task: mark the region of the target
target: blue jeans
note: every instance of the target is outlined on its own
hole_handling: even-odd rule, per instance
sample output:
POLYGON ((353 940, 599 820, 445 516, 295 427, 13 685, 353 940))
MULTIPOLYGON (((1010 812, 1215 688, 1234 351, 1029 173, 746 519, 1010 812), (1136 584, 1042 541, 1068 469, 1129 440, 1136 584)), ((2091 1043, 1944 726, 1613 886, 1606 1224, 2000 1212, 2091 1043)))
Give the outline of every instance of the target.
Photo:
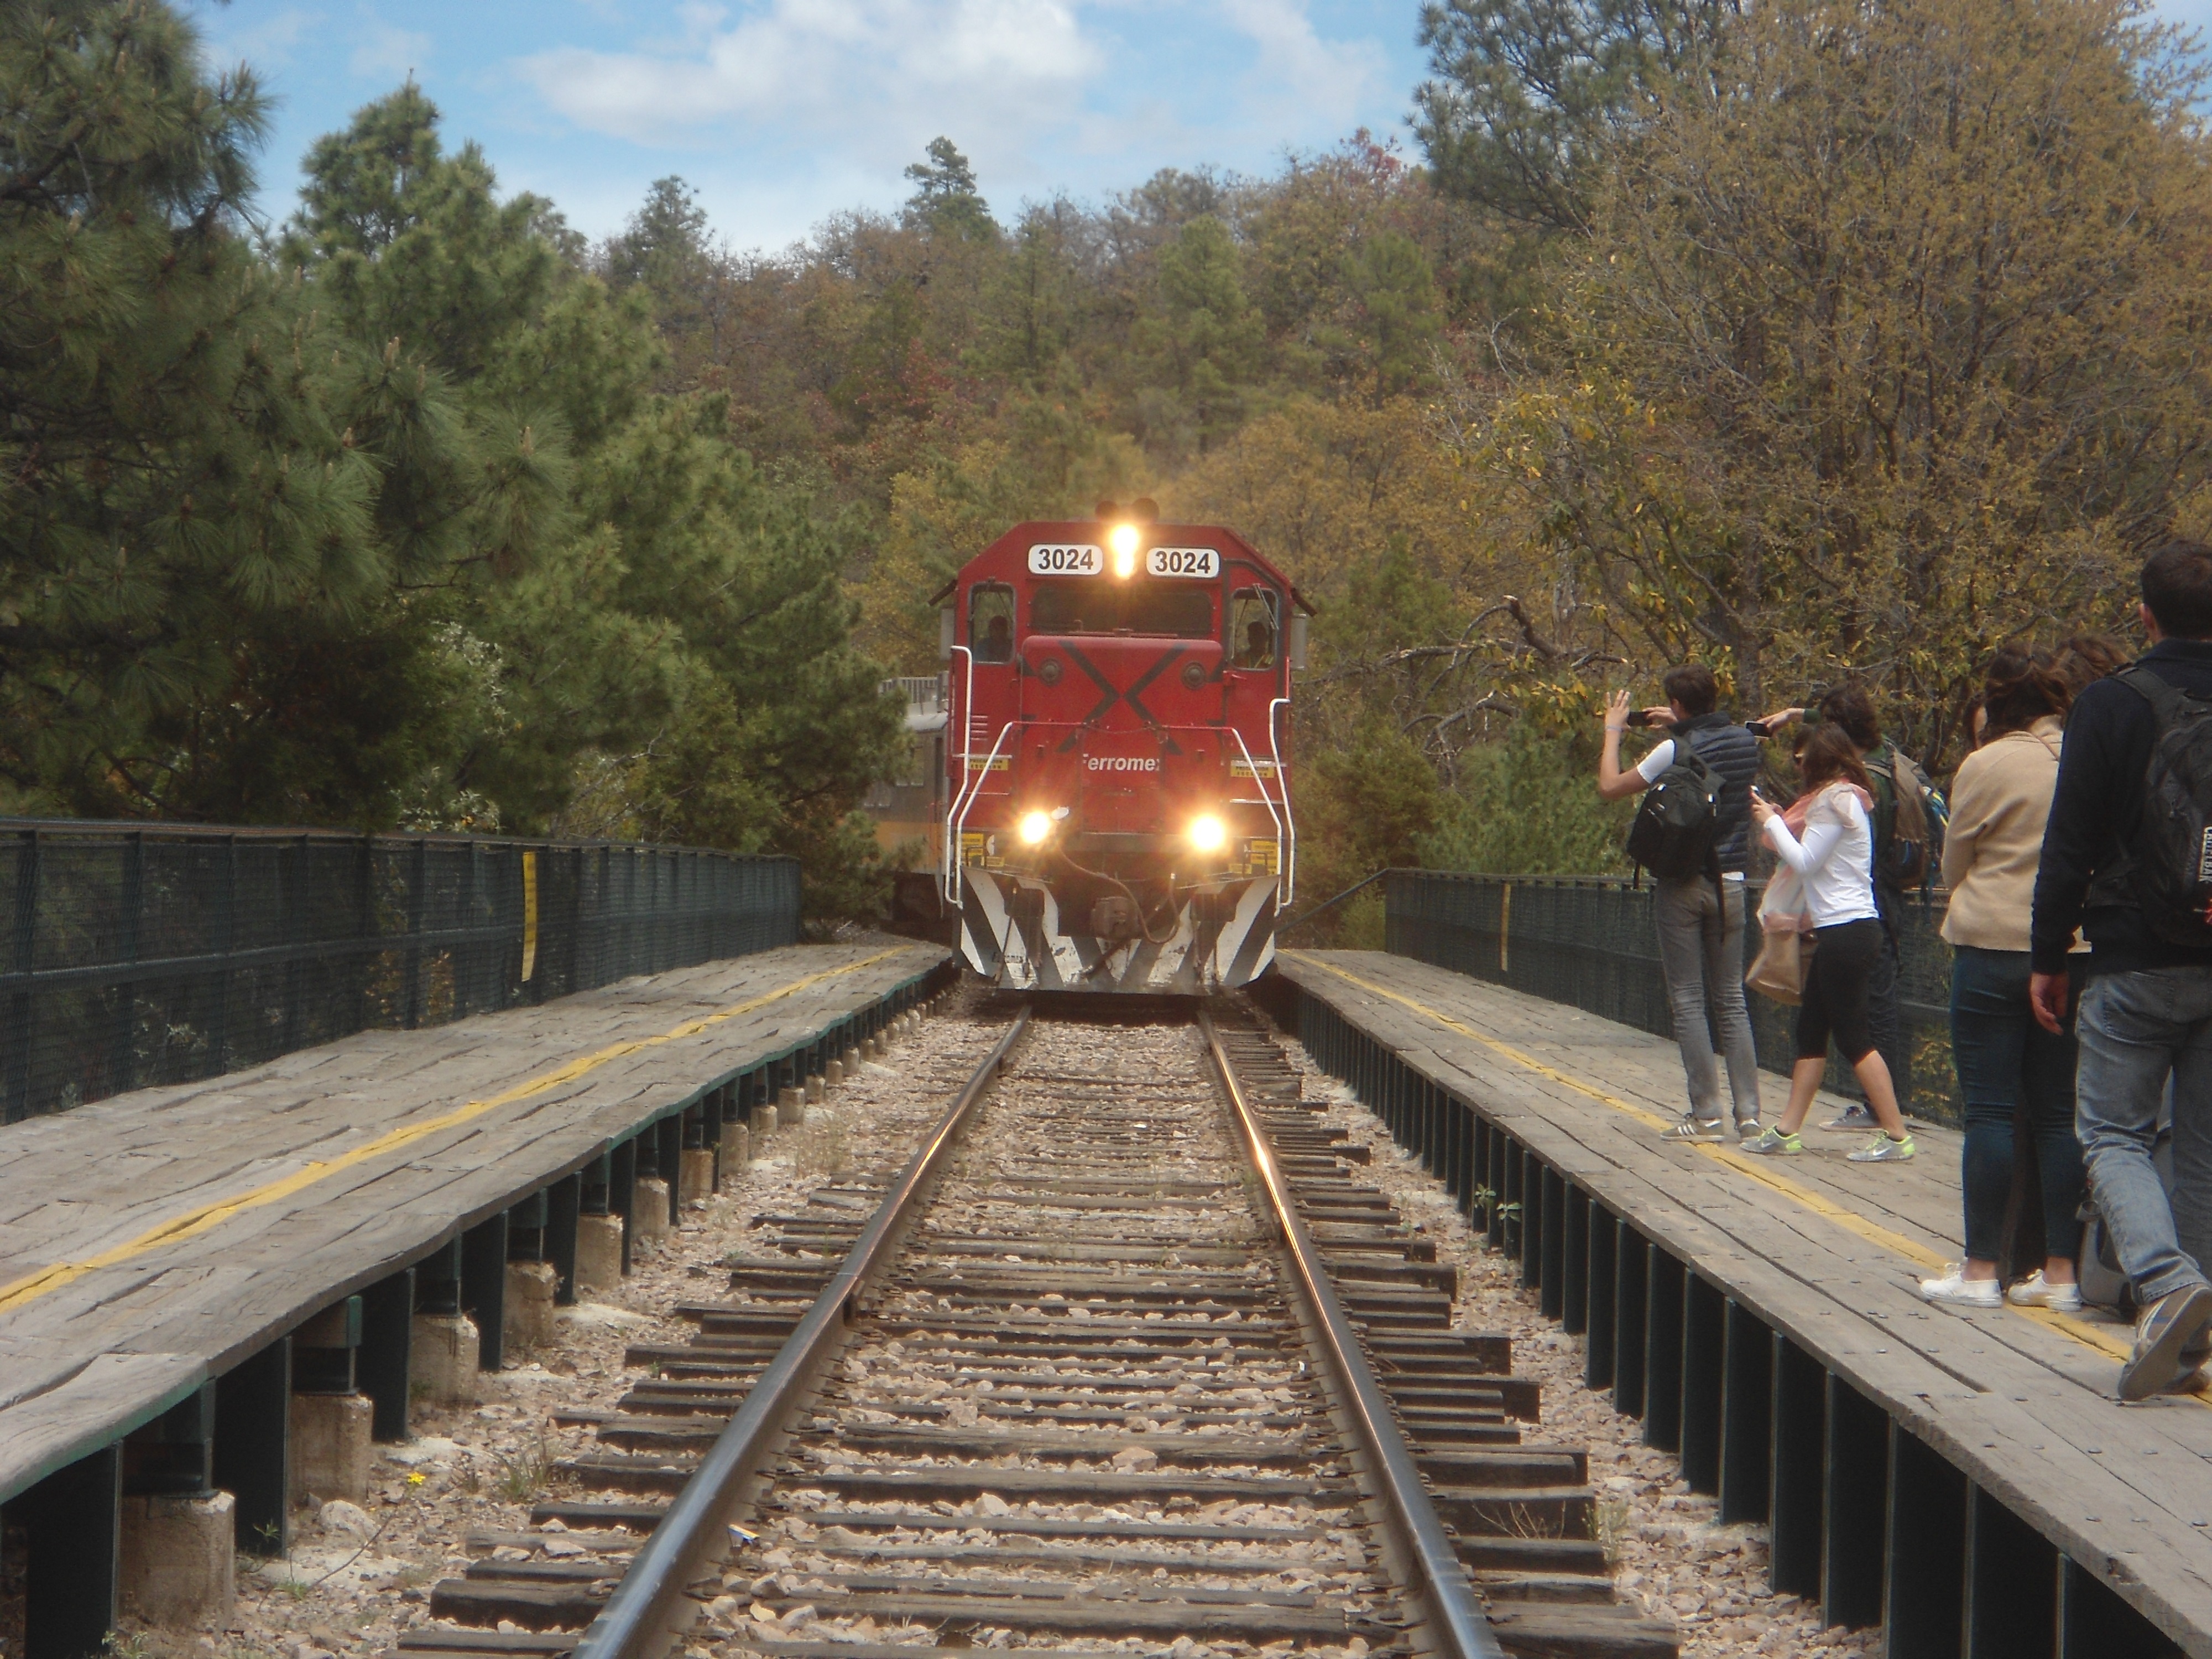
POLYGON ((2076 1124, 2091 1182, 2123 1268, 2134 1282, 2138 1304, 2148 1304, 2179 1288, 2207 1282, 2200 1264, 2212 1258, 2212 967, 2187 966, 2100 975, 2091 979, 2079 1003, 2076 1124), (2169 1070, 2175 1084, 2172 1139, 2176 1187, 2170 1204, 2150 1157, 2169 1070))
POLYGON ((2036 1150, 2041 1186, 2045 1255, 2071 1259, 2078 1250, 2081 1230, 2077 1214, 2084 1188, 2082 1153, 2075 1132, 2075 1090, 2077 1045, 2070 1024, 2065 1036, 2052 1036, 2035 1022, 2029 1002, 2030 953, 1959 946, 1954 949, 1950 1008, 1952 1046, 1963 1100, 1965 1127, 1961 1167, 1966 1256, 1995 1262, 2004 1255, 2003 1227, 2013 1171, 2014 1111, 2023 1105, 2036 1150))

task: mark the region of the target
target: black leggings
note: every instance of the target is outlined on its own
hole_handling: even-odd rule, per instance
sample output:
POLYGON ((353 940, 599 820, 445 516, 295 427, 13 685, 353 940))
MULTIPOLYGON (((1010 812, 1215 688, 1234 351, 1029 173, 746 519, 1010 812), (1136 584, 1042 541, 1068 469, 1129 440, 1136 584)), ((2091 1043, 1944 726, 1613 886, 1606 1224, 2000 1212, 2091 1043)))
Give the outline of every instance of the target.
POLYGON ((1843 1058, 1855 1066, 1875 1048, 1869 1012, 1869 988, 1883 942, 1881 923, 1872 917, 1815 929, 1816 946, 1804 986, 1796 1029, 1796 1058, 1826 1060, 1831 1035, 1843 1058))

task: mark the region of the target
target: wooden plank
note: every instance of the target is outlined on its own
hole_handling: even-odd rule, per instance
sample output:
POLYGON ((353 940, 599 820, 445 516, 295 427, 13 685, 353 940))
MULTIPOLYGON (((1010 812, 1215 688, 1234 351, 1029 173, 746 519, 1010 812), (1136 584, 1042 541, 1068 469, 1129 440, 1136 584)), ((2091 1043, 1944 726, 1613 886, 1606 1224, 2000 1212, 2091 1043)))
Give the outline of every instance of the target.
POLYGON ((511 1010, 422 1033, 369 1032, 214 1080, 149 1089, 0 1129, 0 1156, 8 1168, 0 1287, 70 1263, 57 1286, 0 1311, 0 1355, 8 1358, 0 1410, 0 1498, 19 1490, 55 1455, 50 1417, 83 1414, 98 1444, 115 1437, 114 1423, 152 1409, 178 1365, 203 1376, 218 1372, 327 1304, 429 1253, 454 1233, 596 1157, 609 1145, 930 972, 946 955, 939 947, 797 946, 611 986, 539 1008, 511 1010), (717 1024, 714 1016, 816 975, 846 969, 717 1024), (95 1382, 71 1391, 56 1382, 82 1373, 95 1382), (516 1095, 447 1123, 460 1108, 516 1095), (591 1066, 563 1079, 560 1069, 588 1057, 591 1066), (295 1190, 264 1192, 294 1176, 295 1190))
POLYGON ((130 1355, 97 1354, 67 1380, 0 1411, 0 1434, 9 1486, 0 1488, 0 1494, 12 1495, 100 1448, 185 1399, 206 1380, 209 1372, 195 1356, 161 1353, 130 1355))
POLYGON ((2009 1312, 1973 1313, 1929 1305, 1916 1292, 1924 1258, 1956 1237, 1959 1200, 1954 1135, 1923 1131, 1923 1155, 1911 1165, 1851 1166, 1837 1155, 1778 1160, 1769 1169, 1656 1140, 1638 1115, 1674 1116, 1656 1079, 1679 1074, 1671 1044, 1420 963, 1354 953, 1294 954, 1284 970, 1424 1074, 1478 1109, 1614 1212, 1790 1335, 2197 1653, 2212 1653, 2212 1519, 2203 1463, 2212 1454, 2212 1413, 2181 1399, 2124 1410, 2110 1398, 2113 1363, 2060 1330, 2009 1312), (1328 971, 1331 963, 1448 1016, 1461 1030, 1328 971), (1572 1045, 1559 1036, 1567 1026, 1594 1039, 1572 1045))

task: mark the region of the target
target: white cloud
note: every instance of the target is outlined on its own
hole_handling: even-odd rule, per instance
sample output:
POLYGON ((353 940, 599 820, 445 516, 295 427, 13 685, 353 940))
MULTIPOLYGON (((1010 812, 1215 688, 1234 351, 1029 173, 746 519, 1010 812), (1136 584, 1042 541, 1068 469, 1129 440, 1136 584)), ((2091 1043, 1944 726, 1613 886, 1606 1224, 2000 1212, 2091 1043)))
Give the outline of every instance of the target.
POLYGON ((687 3, 674 21, 684 40, 649 42, 624 52, 556 48, 521 60, 520 71, 556 111, 583 129, 644 145, 700 144, 734 131, 768 131, 791 140, 823 141, 847 156, 880 163, 911 158, 928 138, 945 131, 981 161, 1011 158, 1039 128, 1060 131, 1079 115, 1083 89, 1103 66, 1103 53, 1081 29, 1073 0, 769 0, 732 21, 725 6, 687 3))
POLYGON ((289 64, 310 24, 318 21, 305 10, 289 8, 245 27, 226 27, 222 25, 233 20, 216 15, 204 14, 198 19, 204 31, 205 58, 218 69, 227 69, 242 61, 261 70, 289 64))
POLYGON ((360 79, 385 80, 419 72, 431 58, 434 46, 428 34, 398 28, 377 19, 364 8, 353 35, 348 65, 352 75, 360 79))
POLYGON ((1259 47, 1258 61, 1247 84, 1269 100, 1290 100, 1307 118, 1334 127, 1347 124, 1369 105, 1389 72, 1388 54, 1376 40, 1322 40, 1316 33, 1304 0, 1221 0, 1226 22, 1259 47))

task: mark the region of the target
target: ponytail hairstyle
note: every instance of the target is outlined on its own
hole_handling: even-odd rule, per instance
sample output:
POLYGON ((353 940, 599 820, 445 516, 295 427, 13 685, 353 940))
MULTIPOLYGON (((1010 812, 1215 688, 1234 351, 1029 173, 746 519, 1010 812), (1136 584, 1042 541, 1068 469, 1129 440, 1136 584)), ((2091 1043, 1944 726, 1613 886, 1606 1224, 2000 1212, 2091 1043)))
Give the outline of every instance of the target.
POLYGON ((2011 732, 2028 730, 2039 718, 2064 718, 2072 701, 2072 690, 2051 653, 2019 640, 1999 645, 1984 672, 1982 702, 1989 718, 1981 740, 1984 744, 2011 732))
POLYGON ((1873 794, 1873 784, 1851 738, 1839 724, 1824 720, 1807 738, 1798 761, 1801 779, 1807 792, 1813 793, 1838 781, 1851 784, 1873 794))

